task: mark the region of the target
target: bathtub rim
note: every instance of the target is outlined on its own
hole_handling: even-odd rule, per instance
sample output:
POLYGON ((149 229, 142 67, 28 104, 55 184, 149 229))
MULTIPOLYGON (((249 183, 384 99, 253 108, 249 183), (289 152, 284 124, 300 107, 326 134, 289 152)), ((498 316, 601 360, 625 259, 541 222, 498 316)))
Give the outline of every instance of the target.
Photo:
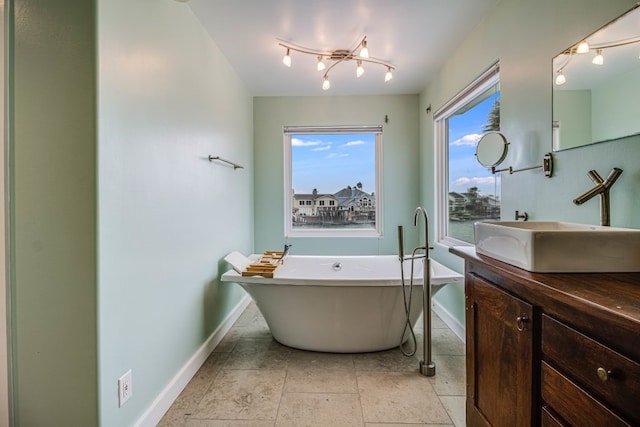
MULTIPOLYGON (((346 278, 334 279, 328 278, 308 279, 281 277, 267 278, 260 276, 243 276, 231 268, 221 276, 221 282, 256 284, 289 285, 298 286, 360 286, 364 287, 369 286, 399 286, 401 283, 400 278, 394 279, 390 279, 386 278, 382 279, 370 278, 365 279, 355 278, 346 278)), ((430 282, 432 286, 441 286, 447 284, 462 282, 464 281, 464 276, 430 258, 430 264, 432 269, 430 282)), ((333 259, 340 261, 354 259, 384 257, 397 257, 393 255, 360 255, 339 256, 317 255, 290 255, 291 257, 308 258, 333 259)), ((420 276, 419 280, 414 280, 414 286, 422 286, 422 279, 420 276)), ((250 259, 256 259, 261 255, 253 254, 248 257, 250 259)), ((408 279, 404 281, 408 285, 408 279)))

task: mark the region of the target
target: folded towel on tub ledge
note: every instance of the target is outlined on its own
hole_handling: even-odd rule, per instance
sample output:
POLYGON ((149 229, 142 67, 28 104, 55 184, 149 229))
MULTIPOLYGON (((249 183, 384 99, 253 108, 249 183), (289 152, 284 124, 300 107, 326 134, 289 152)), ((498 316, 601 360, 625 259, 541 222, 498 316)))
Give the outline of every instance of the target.
POLYGON ((239 252, 235 251, 230 253, 226 256, 224 258, 225 261, 230 264, 235 271, 240 274, 246 269, 246 267, 250 265, 252 261, 239 252))

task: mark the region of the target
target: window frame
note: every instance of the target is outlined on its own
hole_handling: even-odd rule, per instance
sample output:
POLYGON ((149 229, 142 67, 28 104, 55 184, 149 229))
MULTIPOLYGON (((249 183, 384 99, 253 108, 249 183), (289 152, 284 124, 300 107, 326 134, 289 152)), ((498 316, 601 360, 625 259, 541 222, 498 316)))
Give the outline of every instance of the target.
MULTIPOLYGON (((383 132, 383 125, 365 125, 361 126, 285 126, 283 130, 284 160, 284 238, 310 237, 314 238, 335 237, 371 237, 378 238, 383 236, 383 160, 382 156, 383 132), (293 228, 291 215, 293 205, 292 188, 292 168, 291 135, 314 134, 322 135, 339 134, 374 134, 375 168, 375 187, 373 191, 376 200, 375 211, 376 222, 374 229, 313 229, 297 230, 293 228)), ((336 204, 329 204, 335 208, 336 204)))
POLYGON ((472 82, 435 112, 434 120, 435 175, 434 179, 435 189, 435 226, 436 242, 446 247, 461 246, 474 246, 474 244, 452 237, 448 235, 449 211, 449 154, 447 136, 448 131, 446 122, 448 118, 453 116, 459 109, 483 93, 492 86, 500 83, 500 65, 499 61, 492 65, 472 82))

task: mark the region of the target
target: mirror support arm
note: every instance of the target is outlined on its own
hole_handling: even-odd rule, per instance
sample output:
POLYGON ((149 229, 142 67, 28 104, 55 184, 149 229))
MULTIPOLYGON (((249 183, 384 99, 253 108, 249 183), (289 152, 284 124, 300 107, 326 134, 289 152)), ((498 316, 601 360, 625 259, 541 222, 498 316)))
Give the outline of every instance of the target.
POLYGON ((542 168, 545 176, 550 177, 552 176, 553 168, 553 158, 551 153, 546 153, 544 156, 542 165, 539 165, 516 169, 510 166, 507 168, 500 169, 496 169, 495 166, 491 167, 492 174, 499 172, 507 171, 511 174, 518 172, 535 169, 542 168))

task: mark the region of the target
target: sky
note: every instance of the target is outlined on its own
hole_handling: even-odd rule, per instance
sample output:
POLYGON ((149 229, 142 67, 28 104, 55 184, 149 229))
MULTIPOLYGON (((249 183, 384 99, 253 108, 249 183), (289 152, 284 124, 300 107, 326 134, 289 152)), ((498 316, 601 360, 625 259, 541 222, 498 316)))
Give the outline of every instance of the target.
POLYGON ((296 194, 310 194, 314 188, 321 194, 333 194, 348 186, 354 187, 358 182, 362 182, 362 191, 369 193, 375 192, 375 133, 358 133, 354 134, 291 134, 292 184, 296 194))
POLYGON ((490 110, 493 106, 496 98, 499 98, 499 93, 488 98, 464 113, 449 118, 449 192, 466 193, 470 187, 478 187, 480 193, 484 195, 495 194, 499 196, 500 192, 499 174, 492 175, 490 170, 480 165, 475 159, 476 145, 483 133, 483 126, 487 123, 490 110))

